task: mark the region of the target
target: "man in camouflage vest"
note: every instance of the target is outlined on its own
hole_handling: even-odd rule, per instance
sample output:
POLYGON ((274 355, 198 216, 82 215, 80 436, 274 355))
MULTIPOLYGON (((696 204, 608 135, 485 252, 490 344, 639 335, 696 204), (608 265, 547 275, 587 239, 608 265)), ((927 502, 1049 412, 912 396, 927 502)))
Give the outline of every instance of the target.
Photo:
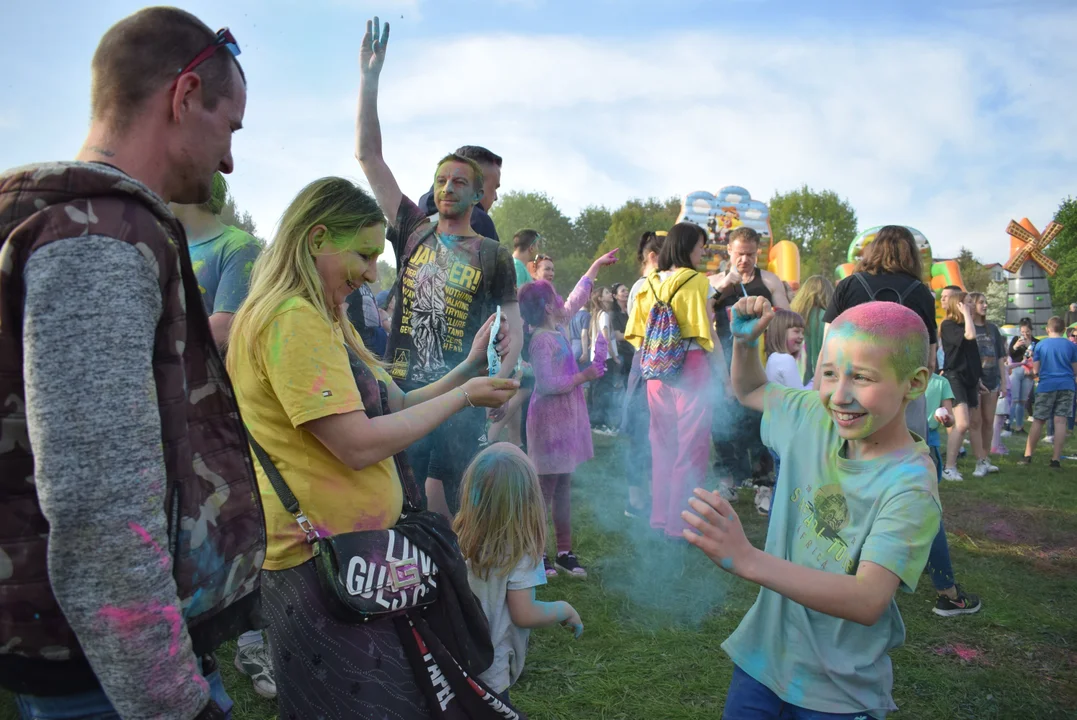
POLYGON ((241 126, 247 96, 234 38, 226 31, 215 33, 188 12, 160 7, 143 10, 117 23, 103 36, 92 61, 91 132, 76 161, 36 165, 0 174, 0 686, 14 692, 23 717, 225 718, 230 705, 211 657, 216 646, 258 625, 258 573, 265 555, 264 521, 241 419, 200 298, 183 229, 166 204, 208 201, 214 171, 232 171, 231 134, 241 126))

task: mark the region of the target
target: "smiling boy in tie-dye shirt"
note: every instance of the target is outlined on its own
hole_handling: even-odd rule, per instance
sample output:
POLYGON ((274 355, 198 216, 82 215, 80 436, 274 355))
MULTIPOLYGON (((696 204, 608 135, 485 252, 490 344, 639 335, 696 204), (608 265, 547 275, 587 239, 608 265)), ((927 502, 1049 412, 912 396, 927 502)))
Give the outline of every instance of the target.
POLYGON ((941 517, 934 469, 922 439, 909 431, 905 423, 906 404, 922 395, 928 382, 928 336, 920 317, 896 303, 874 302, 854 307, 837 318, 827 334, 821 358, 819 389, 802 392, 767 382, 756 344, 774 314, 765 298, 743 298, 735 307, 732 384, 740 404, 763 412, 762 439, 783 458, 775 490, 765 552, 750 545, 732 507, 717 494, 698 490, 685 517, 698 532, 686 529, 685 536, 725 570, 761 585, 757 600, 723 647, 735 664, 723 717, 868 720, 896 709, 892 697, 893 673, 888 651, 903 644, 905 631, 894 596, 899 588, 912 592, 926 563, 941 517))

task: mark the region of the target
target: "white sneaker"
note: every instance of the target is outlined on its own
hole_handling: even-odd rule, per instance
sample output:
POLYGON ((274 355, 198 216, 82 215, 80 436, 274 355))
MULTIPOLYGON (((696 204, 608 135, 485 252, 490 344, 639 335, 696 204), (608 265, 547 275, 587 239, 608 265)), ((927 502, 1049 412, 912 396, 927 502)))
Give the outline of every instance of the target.
POLYGON ((1045 444, 1053 444, 1054 440, 1054 439, 1053 435, 1049 435, 1044 438, 1041 442, 1045 444))
POLYGON ((718 484, 717 493, 724 499, 731 503, 737 501, 737 493, 736 489, 733 485, 723 481, 718 484))
POLYGON ((760 486, 756 488, 754 503, 758 513, 765 516, 769 515, 771 508, 773 492, 773 488, 765 486, 760 486))
POLYGON ((942 479, 950 481, 963 481, 963 478, 959 471, 955 468, 945 468, 942 474, 942 479))
POLYGON ((985 477, 989 472, 989 465, 983 460, 977 462, 976 467, 973 474, 974 477, 979 478, 985 477))
POLYGON ((988 473, 999 473, 999 468, 991 463, 990 458, 984 458, 981 462, 985 467, 988 473))
POLYGON ((1012 432, 1008 430, 1002 430, 1000 433, 1000 437, 1005 438, 1011 437, 1012 436, 1012 432))

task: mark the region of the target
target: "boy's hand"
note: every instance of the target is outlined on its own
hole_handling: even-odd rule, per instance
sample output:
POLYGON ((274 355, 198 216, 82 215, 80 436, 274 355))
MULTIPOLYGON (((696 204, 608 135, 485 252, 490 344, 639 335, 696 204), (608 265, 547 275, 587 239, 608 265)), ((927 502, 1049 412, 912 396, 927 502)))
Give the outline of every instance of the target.
POLYGON ((568 613, 566 619, 561 622, 562 626, 572 629, 574 633, 574 637, 577 639, 581 637, 584 630, 584 626, 578 612, 569 604, 566 601, 564 604, 568 613))
POLYGON ((388 21, 384 25, 383 31, 377 16, 372 21, 368 20, 366 24, 366 31, 362 40, 360 56, 361 75, 375 78, 379 76, 384 63, 389 36, 390 27, 388 21))
POLYGON ((754 344, 765 331, 775 314, 770 302, 766 298, 758 296, 740 298, 733 308, 731 330, 734 338, 748 344, 754 344))
POLYGON ((698 488, 694 490, 695 497, 689 501, 693 511, 682 511, 682 517, 699 532, 684 529, 683 536, 692 544, 699 548, 717 565, 727 571, 737 575, 742 575, 756 550, 747 539, 738 516, 730 504, 718 494, 698 488))
POLYGON ((936 419, 944 426, 947 428, 953 427, 954 419, 952 415, 947 408, 941 407, 936 410, 935 415, 936 419))

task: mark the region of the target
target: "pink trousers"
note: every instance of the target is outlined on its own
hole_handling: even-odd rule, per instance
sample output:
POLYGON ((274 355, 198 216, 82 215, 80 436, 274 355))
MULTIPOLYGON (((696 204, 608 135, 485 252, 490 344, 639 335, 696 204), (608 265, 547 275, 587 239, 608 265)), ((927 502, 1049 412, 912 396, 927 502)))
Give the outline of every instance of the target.
POLYGON ((652 453, 652 505, 650 523, 652 528, 663 530, 670 537, 681 537, 683 529, 690 527, 681 516, 681 511, 689 509, 688 502, 695 487, 704 487, 710 458, 712 407, 711 371, 708 353, 701 351, 690 351, 678 376, 672 380, 647 380, 647 395, 650 412, 649 435, 652 453))

